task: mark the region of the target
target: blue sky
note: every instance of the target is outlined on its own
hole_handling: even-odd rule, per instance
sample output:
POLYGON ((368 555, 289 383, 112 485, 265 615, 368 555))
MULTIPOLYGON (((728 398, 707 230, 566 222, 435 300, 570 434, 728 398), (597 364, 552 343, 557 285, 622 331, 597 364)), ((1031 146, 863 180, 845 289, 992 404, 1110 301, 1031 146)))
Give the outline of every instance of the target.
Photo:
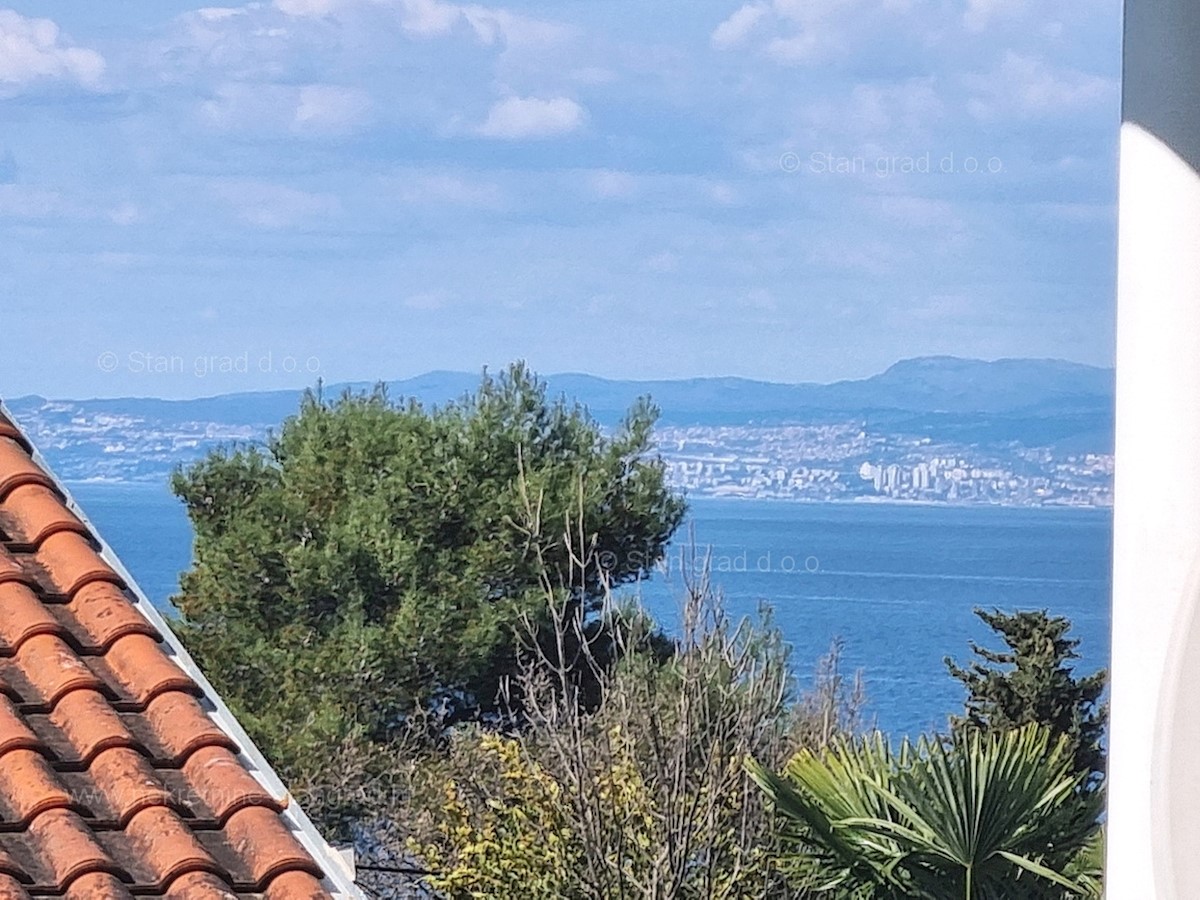
POLYGON ((203 9, 175 0, 91 3, 37 1, 0 6, 0 394, 189 396, 329 381, 404 377, 433 369, 475 370, 524 357, 537 369, 642 378, 734 374, 788 382, 860 377, 912 355, 1049 356, 1107 365, 1112 361, 1120 24, 1119 0, 720 0, 459 4, 437 0, 282 0, 203 9))

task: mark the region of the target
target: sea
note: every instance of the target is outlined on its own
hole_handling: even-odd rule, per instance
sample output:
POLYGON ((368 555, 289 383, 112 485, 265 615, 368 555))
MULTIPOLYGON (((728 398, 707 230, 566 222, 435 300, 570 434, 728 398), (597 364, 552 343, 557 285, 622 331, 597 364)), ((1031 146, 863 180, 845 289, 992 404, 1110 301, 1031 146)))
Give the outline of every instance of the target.
MULTIPOLYGON (((997 639, 974 614, 973 609, 1041 609, 1069 618, 1080 644, 1076 669, 1081 675, 1109 665, 1112 516, 1110 510, 866 503, 807 503, 774 500, 692 499, 689 514, 663 564, 643 583, 634 588, 654 617, 670 631, 677 627, 685 579, 697 571, 703 558, 731 616, 759 616, 765 603, 791 649, 791 664, 800 690, 810 684, 817 662, 835 640, 842 643, 842 671, 863 674, 869 720, 895 736, 945 729, 948 716, 962 709, 964 689, 946 673, 945 657, 969 661, 971 641, 998 648, 997 639)), ((190 565, 193 536, 182 504, 161 485, 84 483, 68 487, 153 603, 170 616, 180 573, 190 565)))

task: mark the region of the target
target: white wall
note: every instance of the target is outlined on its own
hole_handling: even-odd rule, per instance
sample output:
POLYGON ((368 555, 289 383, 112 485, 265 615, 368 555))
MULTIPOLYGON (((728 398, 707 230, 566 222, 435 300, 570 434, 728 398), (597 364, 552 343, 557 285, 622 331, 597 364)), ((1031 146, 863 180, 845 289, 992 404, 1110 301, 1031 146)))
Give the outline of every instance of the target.
POLYGON ((1196 613, 1200 587, 1200 177, 1195 168, 1200 155, 1200 3, 1195 0, 1126 0, 1125 111, 1121 134, 1115 542, 1107 896, 1112 900, 1200 899, 1200 630, 1196 613))

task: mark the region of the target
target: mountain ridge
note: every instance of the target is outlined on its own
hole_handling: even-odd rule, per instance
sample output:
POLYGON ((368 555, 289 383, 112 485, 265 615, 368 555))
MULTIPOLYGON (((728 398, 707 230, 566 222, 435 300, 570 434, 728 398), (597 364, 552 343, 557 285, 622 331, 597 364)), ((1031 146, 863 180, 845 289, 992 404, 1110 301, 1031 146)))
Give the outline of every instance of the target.
MULTIPOLYGON (((776 382, 733 376, 702 376, 678 379, 611 379, 574 371, 544 376, 552 395, 579 401, 601 420, 613 420, 638 396, 649 395, 663 410, 664 420, 681 422, 747 417, 751 420, 781 421, 793 415, 840 414, 887 410, 915 413, 1020 414, 1054 415, 1057 403, 1077 410, 1080 401, 1097 410, 1112 406, 1114 370, 1065 360, 1008 358, 989 361, 949 356, 928 356, 901 360, 872 376, 828 382, 776 382)), ((7 403, 13 409, 68 403, 86 409, 110 407, 132 414, 190 413, 189 418, 207 418, 216 413, 261 421, 280 421, 295 410, 303 388, 225 393, 200 398, 172 400, 132 396, 111 398, 49 399, 36 394, 12 398, 7 403)), ((367 390, 382 382, 394 399, 411 397, 423 403, 438 405, 458 399, 478 385, 482 373, 436 370, 409 378, 380 382, 341 382, 324 386, 327 395, 367 390)))
MULTIPOLYGON (((862 464, 896 460, 910 466, 927 455, 978 459, 980 471, 999 468, 1025 479, 1032 464, 1048 484, 1059 477, 1057 459, 1077 467, 1070 457, 1112 453, 1114 370, 1055 360, 974 360, 939 357, 905 360, 871 377, 823 384, 766 382, 734 377, 616 381, 576 372, 546 377, 551 395, 581 403, 602 425, 614 426, 638 397, 649 394, 662 410, 659 431, 683 453, 681 441, 739 457, 796 456, 836 459, 848 466, 839 484, 856 484, 862 464), (859 458, 867 446, 879 452, 859 458)), ((67 478, 78 480, 153 481, 221 446, 263 442, 299 407, 300 389, 221 394, 186 401, 131 397, 52 401, 32 394, 9 401, 6 408, 67 478)), ((442 371, 385 383, 393 400, 410 397, 430 407, 458 399, 477 387, 481 375, 442 371)), ((326 396, 372 388, 371 382, 352 382, 323 386, 326 396)))

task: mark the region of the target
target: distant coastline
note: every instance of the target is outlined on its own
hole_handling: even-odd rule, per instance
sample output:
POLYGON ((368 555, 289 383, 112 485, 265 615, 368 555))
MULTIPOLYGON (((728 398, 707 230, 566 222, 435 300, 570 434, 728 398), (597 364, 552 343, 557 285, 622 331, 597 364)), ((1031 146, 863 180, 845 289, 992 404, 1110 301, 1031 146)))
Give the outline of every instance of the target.
POLYGON ((951 501, 862 496, 843 499, 827 499, 796 497, 750 496, 698 494, 684 494, 689 502, 698 501, 708 503, 763 503, 851 506, 857 505, 970 509, 992 508, 999 509, 1062 510, 1081 510, 1111 512, 1112 505, 1072 503, 1025 503, 975 500, 951 501))
MULTIPOLYGON (((579 374, 551 375, 547 380, 547 393, 584 405, 603 427, 616 427, 629 405, 648 394, 662 410, 655 441, 672 484, 694 496, 810 502, 882 502, 1063 508, 1112 506, 1113 371, 1054 360, 965 360, 947 356, 904 360, 872 378, 828 384, 783 384, 722 377, 661 381, 615 381, 579 374)), ((299 407, 300 391, 273 391, 174 401, 150 399, 52 400, 34 396, 13 399, 6 407, 43 451, 62 479, 81 483, 164 483, 173 469, 193 463, 221 446, 260 445, 299 407)), ((436 406, 461 398, 478 385, 479 375, 436 372, 387 385, 390 397, 436 406)), ((371 389, 369 384, 328 385, 325 396, 371 389)))
MULTIPOLYGON (((803 497, 758 496, 739 494, 723 494, 692 493, 684 490, 687 503, 749 505, 759 503, 786 506, 793 505, 849 507, 854 506, 887 506, 942 509, 1027 509, 1031 510, 1112 512, 1111 505, 1045 502, 1036 504, 998 501, 961 500, 957 501, 928 500, 871 496, 858 496, 841 499, 830 499, 803 497)), ((63 483, 69 490, 105 488, 161 491, 169 494, 169 486, 166 478, 147 478, 137 480, 125 480, 101 478, 85 479, 65 479, 63 483)))

